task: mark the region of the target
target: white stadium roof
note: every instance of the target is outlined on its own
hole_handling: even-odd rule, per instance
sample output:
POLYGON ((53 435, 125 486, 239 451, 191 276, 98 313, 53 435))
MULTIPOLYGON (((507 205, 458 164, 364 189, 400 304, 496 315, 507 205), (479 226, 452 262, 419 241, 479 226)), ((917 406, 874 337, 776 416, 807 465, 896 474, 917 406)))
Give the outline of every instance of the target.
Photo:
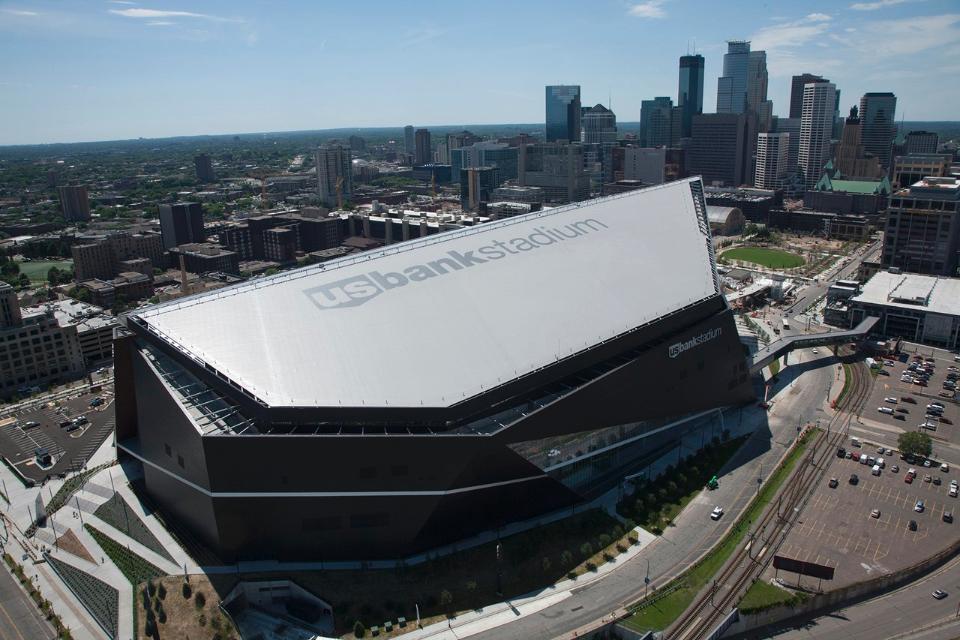
POLYGON ((690 185, 696 178, 421 238, 134 312, 152 331, 196 360, 209 364, 270 406, 438 407, 451 405, 678 310, 718 294, 706 223, 697 209, 690 185))

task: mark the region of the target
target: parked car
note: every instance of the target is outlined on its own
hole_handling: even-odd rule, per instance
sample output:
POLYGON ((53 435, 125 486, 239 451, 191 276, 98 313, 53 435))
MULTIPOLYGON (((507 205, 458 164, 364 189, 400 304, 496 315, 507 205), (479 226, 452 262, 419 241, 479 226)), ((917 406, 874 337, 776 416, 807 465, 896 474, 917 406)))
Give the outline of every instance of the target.
POLYGON ((710 515, 711 519, 715 520, 719 520, 722 516, 724 512, 723 508, 719 506, 715 506, 710 515))
POLYGON ((837 453, 836 454, 838 458, 842 458, 846 457, 847 452, 846 451, 843 447, 841 447, 837 449, 837 453))
POLYGON ((859 477, 855 474, 851 474, 849 480, 849 484, 853 485, 857 485, 859 481, 859 477))
POLYGON ((837 478, 833 477, 829 480, 828 486, 831 488, 837 488, 837 487, 839 483, 837 478))
POLYGON ((908 529, 911 531, 917 531, 918 526, 916 521, 911 519, 908 523, 908 529))
POLYGON ((923 500, 918 500, 915 505, 914 510, 914 511, 918 513, 922 513, 924 511, 925 507, 923 500))
POLYGON ((900 469, 898 465, 894 464, 891 468, 891 472, 896 473, 898 473, 900 469))
POLYGON ((949 472, 949 465, 946 463, 941 463, 940 468, 941 472, 949 472))
POLYGON ((941 600, 947 597, 948 594, 944 591, 940 589, 937 589, 932 592, 932 596, 934 599, 941 600))
POLYGON ((879 509, 873 509, 871 512, 870 516, 873 518, 877 518, 878 519, 880 517, 881 513, 879 509))
POLYGON ((942 518, 943 522, 948 523, 952 523, 953 519, 952 512, 947 511, 943 511, 942 518))

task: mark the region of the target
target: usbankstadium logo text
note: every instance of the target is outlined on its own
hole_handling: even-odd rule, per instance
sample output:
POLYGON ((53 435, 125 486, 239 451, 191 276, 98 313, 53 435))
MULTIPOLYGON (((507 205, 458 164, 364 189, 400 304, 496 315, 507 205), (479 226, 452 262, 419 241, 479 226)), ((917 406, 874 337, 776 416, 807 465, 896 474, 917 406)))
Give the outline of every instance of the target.
POLYGON ((675 343, 669 346, 669 358, 675 358, 684 352, 716 338, 721 335, 722 328, 715 328, 707 331, 688 340, 675 343))
POLYGON ((387 291, 456 271, 462 270, 555 244, 609 228, 607 224, 591 218, 552 228, 537 226, 531 234, 504 240, 497 240, 468 251, 447 251, 445 255, 435 260, 420 264, 415 264, 398 271, 387 272, 373 271, 305 290, 305 294, 321 309, 327 309, 358 306, 387 291))

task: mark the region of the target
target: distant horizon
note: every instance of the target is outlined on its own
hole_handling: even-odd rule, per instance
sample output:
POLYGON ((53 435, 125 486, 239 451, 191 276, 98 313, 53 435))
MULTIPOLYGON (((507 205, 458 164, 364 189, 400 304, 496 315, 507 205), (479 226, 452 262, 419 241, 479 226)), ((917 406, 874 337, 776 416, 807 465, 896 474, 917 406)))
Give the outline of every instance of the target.
POLYGON ((806 73, 826 76, 841 91, 840 114, 844 114, 867 92, 892 92, 898 97, 894 120, 947 121, 960 117, 960 83, 949 80, 960 75, 960 13, 955 0, 883 0, 835 2, 816 0, 800 5, 785 0, 712 2, 708 0, 599 0, 588 8, 573 0, 488 1, 480 13, 473 5, 432 2, 409 4, 372 0, 359 8, 345 4, 242 0, 208 0, 192 4, 177 0, 153 4, 145 0, 1 0, 0 5, 0 144, 7 146, 227 134, 231 131, 308 131, 317 129, 376 128, 384 123, 543 121, 545 85, 579 84, 582 105, 608 104, 623 122, 639 121, 642 101, 662 96, 678 101, 679 58, 689 52, 704 56, 703 113, 716 112, 718 83, 728 40, 749 40, 753 51, 765 51, 769 77, 767 96, 776 114, 788 114, 792 76, 806 73))
MULTIPOLYGON (((213 133, 184 134, 150 137, 144 136, 128 138, 79 140, 48 142, 9 144, 0 144, 0 150, 20 148, 66 146, 88 144, 100 144, 173 140, 180 140, 245 136, 326 134, 340 132, 346 133, 364 131, 397 130, 402 132, 403 128, 411 125, 386 125, 382 126, 340 127, 321 129, 307 129, 213 133)), ((491 128, 501 127, 506 128, 546 128, 544 123, 503 122, 505 123, 466 123, 414 125, 418 129, 424 128, 430 130, 464 129, 484 127, 491 128)), ((905 125, 953 125, 960 128, 960 120, 906 120, 897 122, 898 127, 905 125)), ((617 121, 618 130, 622 127, 632 129, 639 129, 640 121, 617 121)))

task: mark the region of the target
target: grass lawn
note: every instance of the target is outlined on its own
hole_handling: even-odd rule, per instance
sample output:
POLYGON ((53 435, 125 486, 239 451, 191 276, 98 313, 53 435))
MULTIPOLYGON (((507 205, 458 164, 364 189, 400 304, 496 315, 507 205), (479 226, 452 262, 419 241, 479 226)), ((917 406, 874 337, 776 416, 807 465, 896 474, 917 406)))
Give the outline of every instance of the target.
POLYGON ((667 629, 692 603, 697 594, 709 583, 740 544, 750 528, 745 523, 758 519, 805 452, 816 431, 811 429, 793 449, 781 465, 762 486, 759 494, 751 503, 737 522, 737 526, 729 532, 712 551, 697 564, 675 580, 684 585, 659 600, 641 608, 632 616, 624 621, 627 626, 641 632, 667 629))
POLYGON ((745 614, 760 612, 780 604, 796 604, 806 599, 806 594, 794 594, 778 586, 762 580, 758 580, 751 585, 737 607, 745 614))
POLYGON ((65 261, 35 261, 18 263, 21 273, 25 274, 34 282, 43 282, 47 281, 47 275, 50 268, 55 267, 62 270, 71 270, 73 267, 73 262, 69 260, 65 261))
POLYGON ((776 249, 757 247, 740 247, 725 251, 720 255, 721 259, 742 261, 757 264, 768 268, 781 269, 799 267, 805 263, 804 258, 796 254, 776 249))
POLYGON ((119 494, 114 494, 109 500, 101 505, 94 513, 99 518, 170 561, 176 563, 160 542, 155 537, 134 511, 130 508, 119 494))

